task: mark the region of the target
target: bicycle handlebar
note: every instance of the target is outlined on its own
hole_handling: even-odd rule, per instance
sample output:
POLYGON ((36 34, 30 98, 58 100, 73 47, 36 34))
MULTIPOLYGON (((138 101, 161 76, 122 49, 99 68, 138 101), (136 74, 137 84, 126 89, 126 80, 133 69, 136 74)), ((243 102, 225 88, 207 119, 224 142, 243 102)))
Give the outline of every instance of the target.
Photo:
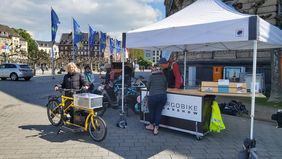
POLYGON ((70 89, 62 88, 58 88, 58 90, 56 91, 62 92, 60 93, 65 92, 69 92, 74 93, 85 90, 83 87, 79 89, 70 89))

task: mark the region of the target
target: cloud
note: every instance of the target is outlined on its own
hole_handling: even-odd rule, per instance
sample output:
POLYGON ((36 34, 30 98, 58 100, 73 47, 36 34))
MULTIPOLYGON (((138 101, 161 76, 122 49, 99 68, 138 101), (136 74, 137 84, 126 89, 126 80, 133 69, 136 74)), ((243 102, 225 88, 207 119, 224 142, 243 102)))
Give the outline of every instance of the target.
POLYGON ((107 32, 116 37, 120 37, 122 32, 124 32, 151 24, 159 20, 164 16, 161 10, 157 8, 153 8, 152 3, 163 6, 163 0, 89 0, 52 0, 48 1, 44 0, 2 0, 0 8, 0 23, 6 25, 17 28, 22 28, 33 33, 34 37, 39 40, 50 40, 50 11, 51 5, 58 15, 61 23, 58 30, 57 39, 59 42, 60 34, 64 32, 68 32, 72 31, 72 17, 75 18, 80 25, 82 31, 87 32, 88 30, 88 24, 92 26, 95 30, 107 32))

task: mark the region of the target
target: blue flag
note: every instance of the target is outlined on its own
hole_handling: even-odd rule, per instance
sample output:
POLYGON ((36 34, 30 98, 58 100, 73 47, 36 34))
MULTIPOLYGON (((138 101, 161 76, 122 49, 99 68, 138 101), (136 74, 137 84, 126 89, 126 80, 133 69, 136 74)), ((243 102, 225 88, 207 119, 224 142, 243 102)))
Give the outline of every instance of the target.
POLYGON ((60 22, 58 17, 56 13, 53 9, 52 7, 51 9, 51 36, 52 42, 54 42, 56 38, 56 33, 58 29, 58 24, 60 24, 60 22))
POLYGON ((114 39, 112 38, 110 38, 110 54, 112 55, 114 51, 114 46, 115 48, 114 44, 115 46, 114 39))
POLYGON ((89 39, 88 40, 89 44, 89 48, 93 48, 94 46, 95 39, 96 33, 91 27, 90 25, 89 28, 89 39))
POLYGON ((121 41, 116 40, 116 52, 117 54, 121 52, 121 41))
POLYGON ((100 49, 101 51, 106 48, 106 33, 100 32, 100 49))
POLYGON ((77 47, 77 42, 78 44, 81 40, 82 42, 83 36, 83 35, 81 31, 80 30, 80 25, 76 22, 74 18, 73 19, 73 24, 74 34, 73 38, 74 46, 77 47))

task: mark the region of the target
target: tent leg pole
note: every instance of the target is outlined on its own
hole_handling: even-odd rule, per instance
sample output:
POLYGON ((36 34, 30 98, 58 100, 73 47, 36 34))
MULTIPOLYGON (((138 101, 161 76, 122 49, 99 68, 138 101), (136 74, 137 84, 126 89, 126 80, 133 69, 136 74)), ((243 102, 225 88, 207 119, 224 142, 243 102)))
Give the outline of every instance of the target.
POLYGON ((184 89, 186 89, 186 70, 187 64, 186 62, 187 58, 186 60, 187 56, 187 50, 184 50, 184 80, 183 78, 184 89))
POLYGON ((254 118, 255 106, 255 94, 256 76, 256 72, 257 54, 257 40, 254 40, 253 47, 253 63, 252 80, 252 85, 251 89, 252 93, 251 104, 251 116, 250 114, 251 119, 250 134, 250 138, 246 138, 244 141, 243 148, 243 150, 239 152, 238 157, 238 159, 250 159, 248 158, 257 159, 258 157, 256 151, 256 142, 254 138, 253 137, 254 118))
POLYGON ((125 58, 126 50, 126 35, 124 32, 122 35, 122 59, 121 57, 122 63, 122 90, 121 94, 122 92, 121 99, 122 101, 121 105, 121 109, 120 118, 117 123, 117 127, 124 128, 128 127, 127 126, 127 121, 125 116, 124 105, 124 94, 125 94, 124 90, 125 86, 123 85, 125 85, 124 72, 125 72, 124 67, 125 58))
POLYGON ((252 141, 253 137, 253 131, 254 123, 254 119, 255 113, 254 115, 255 109, 255 93, 256 79, 256 75, 257 59, 257 40, 254 40, 253 49, 253 64, 252 83, 251 92, 252 90, 251 106, 251 116, 250 114, 251 119, 250 134, 250 138, 252 141))

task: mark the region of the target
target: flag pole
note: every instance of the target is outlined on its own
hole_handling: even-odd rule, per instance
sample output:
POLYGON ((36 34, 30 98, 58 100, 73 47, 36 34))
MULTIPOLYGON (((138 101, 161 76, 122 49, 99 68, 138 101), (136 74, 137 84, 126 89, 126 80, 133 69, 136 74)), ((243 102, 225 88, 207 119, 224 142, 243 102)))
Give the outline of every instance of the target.
MULTIPOLYGON (((74 29, 74 24, 73 27, 72 39, 73 43, 72 41, 73 47, 73 52, 72 56, 72 60, 75 64, 75 49, 74 38, 74 34, 75 30, 74 29)), ((72 18, 73 20, 73 24, 74 22, 74 18, 72 18)))
POLYGON ((51 55, 52 59, 52 79, 55 79, 55 73, 54 60, 54 48, 53 50, 54 46, 54 43, 56 43, 52 41, 51 55))
POLYGON ((101 31, 99 31, 99 47, 98 60, 98 69, 101 74, 100 66, 100 62, 101 48, 101 31))
MULTIPOLYGON (((91 71, 92 73, 92 68, 90 56, 90 29, 89 27, 88 39, 88 60, 90 60, 90 63, 89 63, 91 71)), ((88 25, 89 26, 90 28, 90 25, 88 25)))

